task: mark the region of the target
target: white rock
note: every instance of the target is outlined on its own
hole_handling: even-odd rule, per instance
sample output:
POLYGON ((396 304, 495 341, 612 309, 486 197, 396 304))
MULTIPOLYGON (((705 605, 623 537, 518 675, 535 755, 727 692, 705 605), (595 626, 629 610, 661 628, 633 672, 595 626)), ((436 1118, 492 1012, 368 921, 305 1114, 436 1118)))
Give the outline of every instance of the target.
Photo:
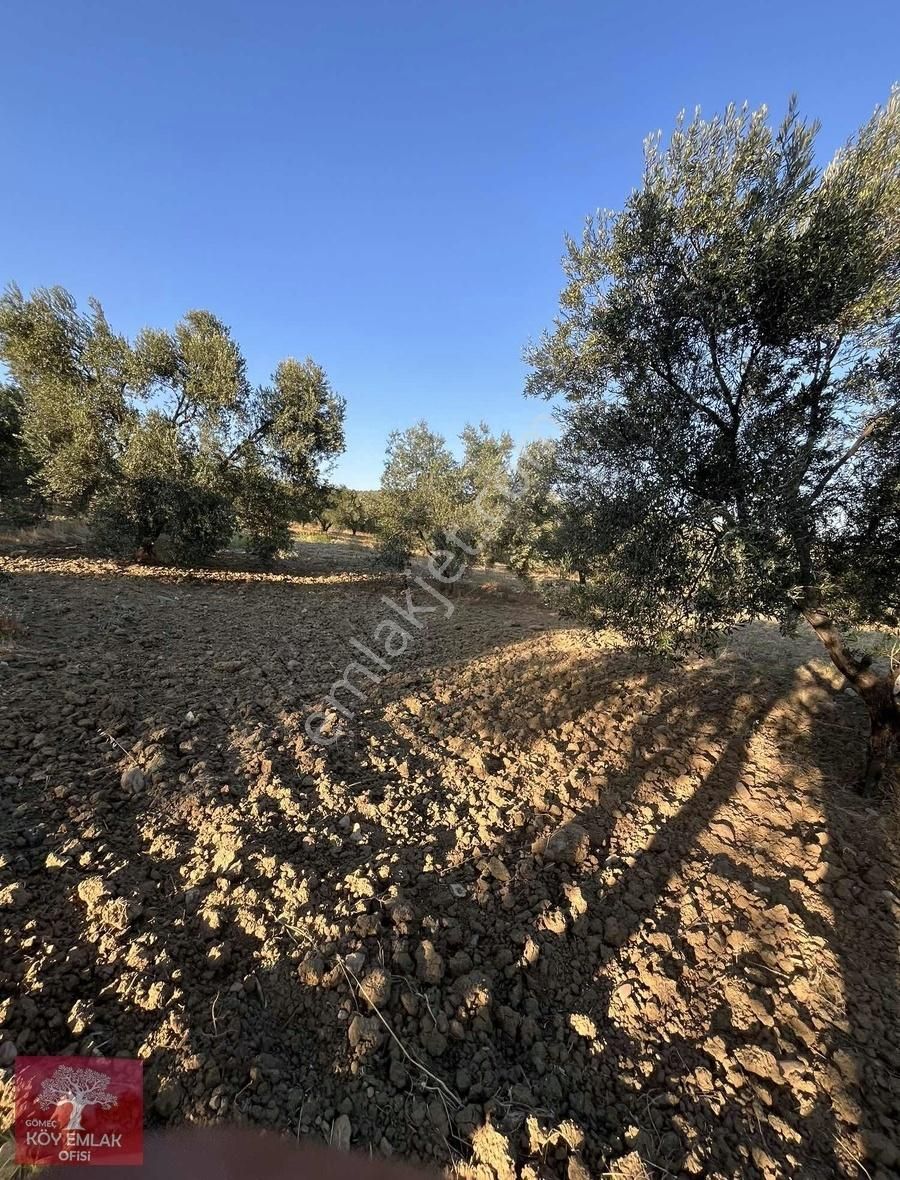
POLYGON ((137 766, 132 766, 123 771, 120 782, 122 789, 131 792, 138 792, 144 789, 144 774, 141 768, 137 766))
POLYGON ((349 1118, 346 1114, 341 1114, 334 1122, 332 1127, 330 1139, 332 1147, 344 1151, 349 1150, 352 1134, 352 1125, 349 1118))

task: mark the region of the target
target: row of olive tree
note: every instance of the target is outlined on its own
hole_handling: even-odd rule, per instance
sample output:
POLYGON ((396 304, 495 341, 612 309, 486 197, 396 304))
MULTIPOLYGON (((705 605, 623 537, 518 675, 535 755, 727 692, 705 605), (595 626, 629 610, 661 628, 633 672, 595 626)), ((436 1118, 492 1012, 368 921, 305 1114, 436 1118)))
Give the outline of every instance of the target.
MULTIPOLYGON (((900 96, 896 93, 823 170, 815 161, 817 125, 801 119, 793 105, 777 127, 764 111, 729 108, 722 117, 679 122, 668 144, 648 143, 643 181, 621 211, 589 220, 581 241, 569 241, 557 324, 530 351, 530 394, 557 399, 561 438, 526 448, 513 466, 510 437, 467 425, 460 458, 423 422, 391 436, 375 519, 385 554, 401 562, 411 550, 440 548, 449 529, 523 570, 550 563, 578 574, 572 603, 582 617, 673 653, 710 644, 740 622, 774 616, 789 631, 804 617, 869 710, 872 735, 864 786, 872 790, 900 738, 900 677, 852 648, 846 633, 865 623, 900 626, 900 96)), ((156 554, 163 536, 176 553, 215 549, 236 522, 263 552, 279 542, 292 515, 361 522, 360 505, 324 494, 320 465, 341 449, 343 406, 314 362, 282 361, 268 387, 249 388, 240 353, 224 326, 207 312, 190 313, 172 333, 144 331, 133 344, 112 333, 97 304, 84 316, 62 290, 38 292, 27 300, 13 287, 0 302, 0 353, 15 383, 0 405, 0 464, 27 482, 36 475, 45 494, 75 506, 89 506, 98 527, 156 554), (25 466, 2 440, 21 436, 28 452, 25 466)))
POLYGON ((493 435, 486 424, 466 425, 460 435, 462 455, 457 459, 442 436, 432 431, 423 420, 403 431, 394 431, 389 437, 381 487, 377 524, 382 554, 389 563, 402 563, 413 550, 433 551, 442 547, 447 533, 453 531, 468 544, 474 544, 488 561, 499 556, 501 509, 509 494, 513 443, 510 434, 493 435))
MULTIPOLYGON (((900 93, 896 93, 823 170, 815 162, 816 125, 801 119, 792 103, 782 123, 772 127, 765 111, 729 108, 722 117, 679 122, 667 146, 649 141, 642 184, 620 211, 590 219, 580 242, 569 240, 557 323, 530 352, 530 394, 557 398, 562 435, 555 454, 556 486, 572 528, 571 565, 584 571, 586 585, 574 590, 578 610, 590 621, 613 624, 636 640, 676 651, 709 641, 747 619, 775 616, 788 631, 805 618, 871 714, 871 740, 864 787, 871 791, 900 739, 900 675, 850 646, 847 631, 872 622, 896 631, 900 617, 900 93)), ((538 512, 525 516, 532 529, 540 528, 538 512)))
POLYGON ((424 421, 390 435, 375 526, 383 548, 403 560, 414 550, 429 552, 445 546, 450 530, 485 562, 502 562, 521 575, 571 573, 584 585, 593 566, 590 516, 565 481, 567 471, 556 439, 538 439, 523 446, 513 462, 513 444, 510 434, 492 435, 487 425, 466 426, 460 436, 462 456, 457 459, 442 436, 433 432, 424 421))
POLYGON ((0 452, 6 496, 12 496, 14 478, 38 488, 49 501, 69 510, 87 513, 100 540, 115 551, 138 553, 144 559, 202 560, 224 546, 237 529, 253 552, 268 557, 289 540, 288 526, 323 489, 323 467, 343 449, 344 401, 332 389, 323 369, 312 360, 281 360, 268 385, 251 386, 243 357, 228 328, 209 311, 189 311, 172 331, 145 329, 132 342, 111 329, 99 303, 91 301, 88 312, 80 311, 71 295, 61 288, 35 290, 28 298, 13 284, 0 299, 0 356, 12 380, 0 403, 0 452))
POLYGON ((380 514, 380 493, 376 491, 351 489, 343 485, 335 487, 323 486, 319 493, 309 500, 306 513, 299 518, 305 523, 314 522, 326 535, 332 527, 349 532, 355 537, 358 533, 373 533, 378 531, 380 514))

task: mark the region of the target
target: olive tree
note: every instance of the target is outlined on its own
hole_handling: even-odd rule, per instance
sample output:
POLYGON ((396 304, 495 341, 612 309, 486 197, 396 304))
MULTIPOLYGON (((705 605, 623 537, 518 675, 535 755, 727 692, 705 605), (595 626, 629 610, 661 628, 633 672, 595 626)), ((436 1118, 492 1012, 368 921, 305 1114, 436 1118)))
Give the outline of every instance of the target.
POLYGON ((381 483, 381 540, 392 550, 404 547, 409 550, 419 544, 429 552, 438 544, 441 531, 451 527, 457 519, 462 499, 462 483, 460 467, 442 436, 430 430, 426 422, 421 421, 403 431, 393 431, 388 439, 386 457, 381 483))
POLYGON ((504 506, 509 494, 511 437, 505 433, 495 437, 484 422, 476 427, 466 423, 460 435, 461 458, 455 456, 442 435, 433 432, 423 420, 403 431, 394 431, 389 437, 379 499, 378 528, 382 541, 393 555, 419 545, 428 552, 445 547, 451 531, 474 550, 482 551, 488 558, 495 555, 504 506))
POLYGON ((513 439, 507 431, 494 436, 483 420, 477 427, 466 423, 460 435, 463 451, 460 470, 461 484, 461 515, 458 524, 468 535, 486 559, 495 560, 501 557, 501 541, 505 507, 509 500, 511 488, 511 460, 513 449, 513 439))
POLYGON ((5 364, 21 401, 22 439, 38 466, 41 487, 49 496, 77 510, 85 508, 93 495, 115 472, 118 433, 132 414, 128 401, 130 349, 126 340, 112 331, 97 300, 90 300, 88 312, 80 312, 73 297, 61 287, 37 291, 27 299, 14 284, 0 297, 0 358, 5 364))
POLYGON ((15 386, 0 383, 0 519, 7 519, 16 523, 34 520, 39 514, 40 505, 31 485, 35 470, 34 462, 22 438, 22 403, 21 394, 15 386))
POLYGON ((528 443, 520 450, 510 477, 507 496, 501 515, 497 544, 509 566, 523 576, 528 576, 535 565, 544 565, 550 561, 562 501, 558 489, 556 447, 555 440, 539 439, 528 443))
POLYGON ((617 212, 590 218, 580 241, 568 240, 564 265, 567 279, 555 325, 529 352, 531 394, 559 398, 561 487, 589 534, 592 576, 577 596, 585 616, 618 626, 634 639, 676 650, 707 641, 744 620, 775 616, 787 630, 805 617, 835 665, 864 701, 872 721, 864 790, 873 789, 900 735, 900 677, 852 646, 849 630, 873 622, 896 629, 900 605, 900 95, 897 91, 823 170, 815 160, 817 125, 800 117, 794 103, 775 127, 765 111, 728 108, 722 116, 679 121, 668 143, 648 140, 642 184, 617 212))
POLYGON ((377 518, 377 493, 358 491, 342 486, 335 489, 332 513, 333 519, 339 528, 349 530, 355 537, 358 531, 371 532, 375 526, 377 518))
POLYGON ((147 561, 161 557, 164 549, 202 558, 224 545, 236 528, 259 556, 269 556, 286 542, 296 500, 311 496, 323 485, 323 467, 343 449, 344 400, 334 393, 323 369, 312 360, 281 360, 267 385, 250 385, 244 358, 228 327, 209 311, 189 311, 172 331, 145 328, 133 342, 112 332, 98 302, 92 301, 86 314, 79 311, 72 296, 60 288, 34 291, 28 298, 13 284, 0 299, 0 351, 20 399, 23 440, 37 465, 37 479, 48 496, 76 511, 88 511, 102 540, 123 550, 136 549, 147 561))
POLYGON ((526 444, 519 454, 511 477, 498 531, 497 546, 511 567, 523 576, 528 577, 538 565, 546 569, 576 573, 580 584, 585 583, 594 563, 594 544, 590 505, 582 501, 579 487, 563 485, 565 469, 556 439, 539 439, 526 444))

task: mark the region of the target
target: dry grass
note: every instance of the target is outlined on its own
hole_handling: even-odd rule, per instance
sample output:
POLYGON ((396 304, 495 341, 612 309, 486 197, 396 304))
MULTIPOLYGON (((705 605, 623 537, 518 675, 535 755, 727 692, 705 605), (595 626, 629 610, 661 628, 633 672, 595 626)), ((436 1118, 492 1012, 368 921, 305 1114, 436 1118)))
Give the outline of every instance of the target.
POLYGON ((63 517, 51 517, 36 525, 24 527, 8 527, 0 528, 0 543, 7 545, 40 546, 83 545, 89 540, 89 530, 87 525, 82 519, 63 517))

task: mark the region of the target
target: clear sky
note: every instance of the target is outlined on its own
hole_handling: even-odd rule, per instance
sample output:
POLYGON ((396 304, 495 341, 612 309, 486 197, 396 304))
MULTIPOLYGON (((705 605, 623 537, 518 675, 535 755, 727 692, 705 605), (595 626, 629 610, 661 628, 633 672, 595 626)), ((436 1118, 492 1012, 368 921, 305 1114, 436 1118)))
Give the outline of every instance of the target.
POLYGON ((114 327, 132 334, 145 324, 170 326, 187 307, 208 307, 229 323, 245 351, 252 379, 264 380, 282 355, 314 355, 348 399, 348 448, 336 475, 354 486, 377 486, 387 432, 423 417, 450 437, 469 419, 509 428, 519 440, 545 432, 535 420, 547 407, 523 399, 522 346, 551 321, 561 280, 562 237, 597 207, 618 207, 640 177, 642 140, 650 130, 669 129, 679 108, 715 111, 733 99, 781 111, 791 90, 798 91, 802 110, 823 120, 820 150, 829 155, 871 112, 900 74, 899 0, 757 0, 753 3, 541 0, 241 0, 7 0, 0 9, 0 140, 6 167, 0 190, 0 280, 16 279, 23 288, 61 283, 78 297, 99 296, 114 327))

